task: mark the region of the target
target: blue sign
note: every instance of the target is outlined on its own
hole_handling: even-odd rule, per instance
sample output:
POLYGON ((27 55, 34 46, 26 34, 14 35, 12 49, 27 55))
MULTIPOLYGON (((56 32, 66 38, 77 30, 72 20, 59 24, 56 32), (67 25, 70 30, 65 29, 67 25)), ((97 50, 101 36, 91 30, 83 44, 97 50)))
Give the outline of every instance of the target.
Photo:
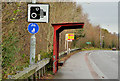
POLYGON ((34 23, 30 23, 28 27, 28 31, 32 34, 34 34, 38 32, 39 28, 38 24, 34 23))

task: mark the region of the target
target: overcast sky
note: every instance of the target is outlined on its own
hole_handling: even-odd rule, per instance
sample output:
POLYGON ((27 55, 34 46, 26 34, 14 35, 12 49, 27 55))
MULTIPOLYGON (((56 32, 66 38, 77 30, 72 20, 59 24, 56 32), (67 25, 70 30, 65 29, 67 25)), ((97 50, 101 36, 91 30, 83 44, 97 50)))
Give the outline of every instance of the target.
POLYGON ((104 28, 113 33, 114 32, 118 33, 118 2, 89 2, 91 3, 85 2, 77 2, 79 6, 80 5, 81 5, 83 9, 84 13, 88 13, 91 24, 92 22, 94 25, 98 25, 98 24, 103 28, 104 28))

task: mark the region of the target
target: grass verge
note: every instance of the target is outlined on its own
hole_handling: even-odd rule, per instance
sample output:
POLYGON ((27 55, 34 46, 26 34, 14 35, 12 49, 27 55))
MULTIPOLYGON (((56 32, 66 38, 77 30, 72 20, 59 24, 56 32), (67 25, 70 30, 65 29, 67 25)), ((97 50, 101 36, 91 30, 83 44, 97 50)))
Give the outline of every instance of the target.
POLYGON ((92 47, 88 48, 83 48, 82 51, 94 50, 111 50, 113 49, 105 48, 97 48, 92 47))

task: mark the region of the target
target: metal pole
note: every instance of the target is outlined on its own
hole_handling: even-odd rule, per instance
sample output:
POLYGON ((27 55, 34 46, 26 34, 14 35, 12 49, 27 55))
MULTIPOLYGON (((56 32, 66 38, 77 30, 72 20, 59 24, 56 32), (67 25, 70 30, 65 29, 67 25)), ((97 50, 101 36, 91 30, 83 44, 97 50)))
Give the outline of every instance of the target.
POLYGON ((36 0, 32 0, 32 3, 36 3, 36 0))
POLYGON ((101 49, 102 47, 102 35, 101 37, 101 49))
POLYGON ((70 52, 70 47, 69 49, 69 54, 70 52))
POLYGON ((67 55, 69 50, 68 49, 68 39, 67 42, 67 55))
POLYGON ((30 45, 30 65, 34 64, 35 62, 35 54, 36 42, 35 34, 33 34, 32 36, 31 34, 30 45))
MULTIPOLYGON (((33 34, 32 36, 31 34, 30 45, 30 65, 34 64, 35 62, 35 50, 36 46, 35 48, 36 42, 35 34, 33 34)), ((32 0, 32 3, 36 3, 36 0, 32 0)))
POLYGON ((66 34, 65 36, 65 51, 66 49, 66 34))
POLYGON ((100 30, 100 48, 102 48, 101 37, 101 27, 100 30))

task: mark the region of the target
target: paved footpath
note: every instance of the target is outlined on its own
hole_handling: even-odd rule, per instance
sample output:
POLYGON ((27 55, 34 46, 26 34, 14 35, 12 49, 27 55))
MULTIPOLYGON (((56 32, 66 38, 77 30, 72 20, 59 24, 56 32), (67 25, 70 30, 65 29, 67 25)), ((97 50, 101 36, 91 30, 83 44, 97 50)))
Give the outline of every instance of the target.
POLYGON ((59 69, 58 73, 55 75, 55 79, 93 79, 93 76, 91 75, 91 71, 90 71, 88 66, 86 62, 86 53, 88 52, 79 52, 79 53, 72 55, 65 63, 62 67, 63 68, 59 69))

